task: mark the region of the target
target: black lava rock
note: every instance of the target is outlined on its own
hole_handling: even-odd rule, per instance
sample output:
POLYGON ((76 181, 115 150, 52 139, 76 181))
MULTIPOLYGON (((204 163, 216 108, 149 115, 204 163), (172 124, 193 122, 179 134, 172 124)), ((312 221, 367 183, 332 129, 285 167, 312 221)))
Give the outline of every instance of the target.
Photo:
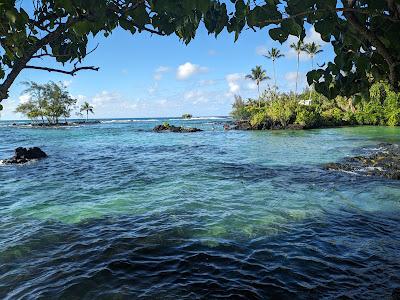
POLYGON ((162 124, 164 125, 157 125, 153 130, 153 131, 158 132, 165 132, 184 133, 188 133, 199 132, 203 130, 196 128, 191 128, 179 127, 171 125, 166 125, 162 124))
POLYGON ((33 160, 39 160, 47 157, 47 154, 39 148, 38 147, 28 148, 18 147, 20 148, 15 149, 15 153, 14 157, 11 158, 3 161, 3 163, 8 164, 23 164, 33 160))

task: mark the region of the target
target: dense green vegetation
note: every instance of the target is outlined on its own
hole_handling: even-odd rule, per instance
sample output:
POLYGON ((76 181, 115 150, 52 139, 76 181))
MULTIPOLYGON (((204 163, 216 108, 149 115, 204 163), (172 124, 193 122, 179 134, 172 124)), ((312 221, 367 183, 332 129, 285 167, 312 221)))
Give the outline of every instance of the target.
POLYGON ((400 28, 400 5, 398 0, 348 0, 344 1, 332 0, 276 0, 254 1, 234 0, 230 1, 210 0, 145 0, 141 1, 123 0, 118 1, 110 0, 39 0, 27 1, 3 0, 0 6, 0 102, 8 97, 9 90, 23 69, 41 70, 73 75, 82 70, 98 70, 97 66, 80 66, 85 57, 95 49, 88 49, 89 40, 101 33, 108 37, 118 26, 133 34, 144 32, 165 36, 174 34, 187 44, 195 37, 201 21, 209 33, 218 35, 224 30, 234 33, 236 40, 242 31, 249 28, 254 30, 267 29, 271 39, 284 43, 291 34, 304 40, 306 24, 313 25, 324 41, 331 43, 335 53, 334 60, 307 74, 309 85, 314 84, 317 91, 332 99, 337 96, 366 95, 372 84, 386 79, 395 90, 399 90, 400 72, 400 45, 398 35, 400 28), (44 57, 54 59, 61 67, 70 62, 71 69, 56 68, 47 60, 40 60, 44 57))
POLYGON ((306 129, 324 127, 352 125, 375 125, 400 126, 400 93, 393 91, 389 84, 384 82, 380 82, 372 85, 368 97, 363 98, 353 97, 345 97, 337 96, 333 101, 314 91, 306 90, 296 98, 293 94, 280 93, 270 90, 265 91, 258 99, 249 99, 245 102, 240 96, 236 96, 231 115, 235 120, 248 122, 253 129, 268 129, 291 128, 297 127, 306 129), (311 96, 311 101, 310 105, 306 105, 307 101, 311 96))
POLYGON ((182 117, 184 119, 191 119, 193 117, 192 114, 190 114, 186 113, 188 114, 183 114, 182 117))
MULTIPOLYGON (((52 124, 58 124, 61 117, 65 120, 70 117, 73 111, 77 109, 76 104, 77 100, 71 96, 64 85, 60 83, 51 82, 44 84, 40 84, 33 82, 27 82, 23 83, 28 87, 23 92, 24 94, 29 95, 29 100, 18 105, 15 112, 23 114, 34 122, 38 122, 52 124)), ((89 103, 85 102, 77 113, 78 115, 85 110, 88 119, 88 114, 89 112, 93 113, 93 108, 89 103)))

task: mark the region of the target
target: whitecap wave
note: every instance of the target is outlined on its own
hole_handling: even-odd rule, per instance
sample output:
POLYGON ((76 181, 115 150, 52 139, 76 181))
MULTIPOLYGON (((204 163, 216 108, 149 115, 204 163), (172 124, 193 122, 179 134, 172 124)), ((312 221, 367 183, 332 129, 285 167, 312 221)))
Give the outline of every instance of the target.
POLYGON ((99 121, 103 124, 116 123, 124 123, 141 122, 156 122, 161 120, 153 119, 147 119, 139 120, 135 119, 131 119, 129 120, 107 120, 99 121))
POLYGON ((171 121, 188 121, 205 120, 226 120, 230 118, 228 117, 193 117, 189 119, 177 118, 173 118, 167 120, 171 121))
POLYGON ((360 168, 356 170, 357 172, 364 173, 369 171, 373 171, 377 170, 382 172, 383 171, 385 170, 381 167, 374 167, 370 166, 368 167, 360 168))

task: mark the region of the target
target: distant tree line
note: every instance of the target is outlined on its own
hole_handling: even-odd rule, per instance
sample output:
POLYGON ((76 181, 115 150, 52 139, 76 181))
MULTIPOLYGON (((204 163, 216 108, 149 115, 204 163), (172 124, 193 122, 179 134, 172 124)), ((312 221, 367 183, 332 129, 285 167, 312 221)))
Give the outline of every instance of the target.
POLYGON ((89 103, 85 102, 80 109, 76 106, 77 100, 70 95, 66 87, 61 83, 56 83, 52 81, 44 84, 40 84, 31 81, 29 82, 24 82, 26 89, 22 92, 30 97, 26 102, 24 102, 19 104, 14 112, 21 113, 34 122, 38 122, 52 124, 59 124, 62 119, 66 122, 67 118, 70 118, 73 111, 78 109, 77 115, 81 117, 83 112, 86 112, 87 120, 89 112, 94 113, 93 108, 89 103))

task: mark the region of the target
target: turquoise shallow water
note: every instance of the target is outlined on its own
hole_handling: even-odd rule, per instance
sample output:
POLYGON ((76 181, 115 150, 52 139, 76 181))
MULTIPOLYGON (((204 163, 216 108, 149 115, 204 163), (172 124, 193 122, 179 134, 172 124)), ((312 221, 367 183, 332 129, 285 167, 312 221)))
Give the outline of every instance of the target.
POLYGON ((0 166, 0 299, 74 299, 78 298, 129 299, 135 298, 152 299, 209 299, 222 298, 245 299, 289 298, 312 299, 344 297, 370 299, 389 296, 394 288, 400 286, 400 182, 322 170, 323 163, 341 160, 347 156, 371 152, 381 142, 400 142, 400 128, 368 127, 340 128, 303 131, 246 132, 222 131, 221 119, 183 120, 168 120, 171 124, 200 127, 206 131, 192 134, 154 133, 150 130, 164 120, 106 120, 99 125, 53 129, 16 128, 5 122, 0 123, 0 157, 10 157, 17 146, 39 146, 50 155, 46 160, 22 166, 0 166))

